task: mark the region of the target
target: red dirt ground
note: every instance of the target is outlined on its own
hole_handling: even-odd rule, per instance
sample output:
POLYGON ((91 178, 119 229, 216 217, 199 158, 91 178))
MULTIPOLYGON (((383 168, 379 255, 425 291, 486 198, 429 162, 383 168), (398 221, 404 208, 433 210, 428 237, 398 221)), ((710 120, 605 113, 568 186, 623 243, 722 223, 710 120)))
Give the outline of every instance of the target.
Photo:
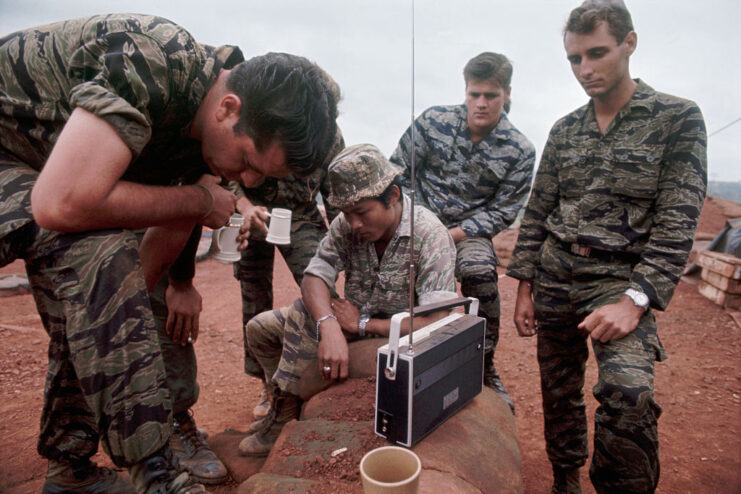
MULTIPOLYGON (((741 493, 741 345, 740 330, 730 314, 700 295, 693 284, 681 282, 667 311, 658 315, 661 338, 670 358, 656 367, 656 396, 664 411, 659 423, 662 471, 659 493, 741 493)), ((0 492, 15 493, 40 492, 46 464, 36 453, 35 442, 38 431, 46 362, 47 339, 29 294, 0 297, 0 483, 0 492)), ((239 290, 230 266, 208 259, 198 265, 196 284, 205 301, 197 347, 201 401, 193 408, 198 425, 214 435, 228 428, 244 430, 252 420, 251 411, 261 391, 257 381, 242 374, 242 344, 239 290)), ((550 469, 544 449, 543 424, 534 339, 518 338, 512 322, 516 281, 503 275, 499 280, 502 299, 502 325, 496 365, 517 406, 516 422, 522 459, 523 486, 526 493, 547 493, 550 486, 550 469)), ((723 228, 727 216, 741 216, 739 205, 711 199, 706 204, 698 231, 711 238, 723 228)), ((289 304, 299 292, 281 260, 275 265, 276 306, 289 304)), ((586 389, 588 413, 593 416, 596 403, 590 392, 596 381, 596 367, 592 359, 588 364, 586 389)), ((507 231, 497 239, 497 249, 505 263, 516 233, 507 231)), ((21 261, 0 269, 0 276, 24 273, 21 261)), ((212 492, 236 493, 236 481, 208 489, 212 492)), ((593 493, 585 468, 581 474, 584 493, 593 493)), ((106 463, 105 457, 99 453, 98 461, 106 463)))

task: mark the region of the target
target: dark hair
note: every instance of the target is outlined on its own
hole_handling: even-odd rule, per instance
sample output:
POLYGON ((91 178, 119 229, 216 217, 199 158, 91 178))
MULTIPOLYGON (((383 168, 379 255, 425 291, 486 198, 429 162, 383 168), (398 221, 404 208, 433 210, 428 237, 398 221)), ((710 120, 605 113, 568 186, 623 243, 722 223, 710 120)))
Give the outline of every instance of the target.
POLYGON ((622 0, 588 0, 578 7, 572 10, 564 28, 564 36, 569 32, 580 34, 588 34, 593 32, 601 22, 606 22, 609 33, 616 38, 618 44, 622 43, 628 33, 634 30, 632 19, 630 14, 622 0))
MULTIPOLYGON (((500 85, 503 90, 507 90, 510 86, 513 72, 513 68, 511 63, 505 55, 491 52, 484 52, 469 60, 464 68, 463 73, 466 84, 472 79, 479 80, 493 79, 500 85)), ((504 106, 505 112, 509 113, 510 109, 510 101, 507 101, 504 106)))
POLYGON ((246 135, 252 138, 258 151, 264 151, 276 138, 285 150, 287 164, 296 175, 305 176, 311 173, 322 164, 334 142, 337 129, 336 119, 338 115, 337 107, 340 97, 340 87, 324 70, 303 57, 282 53, 270 53, 242 62, 233 68, 226 81, 226 87, 241 99, 240 119, 234 127, 235 134, 246 135))
POLYGON ((391 198, 391 194, 394 186, 398 188, 401 193, 401 175, 396 175, 392 181, 389 185, 381 194, 376 197, 372 198, 382 203, 387 210, 390 206, 391 198))

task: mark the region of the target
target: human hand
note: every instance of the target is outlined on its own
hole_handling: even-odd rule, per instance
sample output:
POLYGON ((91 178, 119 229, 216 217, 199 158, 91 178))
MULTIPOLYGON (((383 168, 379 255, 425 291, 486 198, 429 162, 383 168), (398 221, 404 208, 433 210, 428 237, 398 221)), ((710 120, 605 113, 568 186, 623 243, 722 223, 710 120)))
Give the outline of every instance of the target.
POLYGON ((455 243, 456 243, 460 240, 467 237, 467 234, 460 227, 456 226, 456 227, 449 228, 448 230, 455 243))
POLYGON ((267 233, 267 228, 265 224, 268 218, 268 212, 266 207, 255 205, 245 197, 238 198, 236 207, 238 211, 245 219, 244 224, 240 230, 240 234, 237 239, 240 243, 239 250, 246 248, 248 240, 252 233, 259 232, 267 233))
POLYGON ((326 379, 346 379, 349 374, 349 351, 347 343, 338 322, 331 318, 322 322, 321 335, 318 351, 318 360, 319 370, 322 376, 326 379))
POLYGON ((190 281, 178 283, 171 281, 165 293, 165 297, 168 313, 166 325, 166 333, 171 336, 173 342, 184 346, 189 343, 194 343, 197 339, 199 331, 199 316, 202 309, 202 297, 190 281))
POLYGON ((514 321, 519 335, 523 337, 531 337, 537 333, 538 325, 537 319, 535 318, 534 305, 532 298, 532 286, 531 282, 523 280, 519 284, 514 317, 514 321))
POLYGON ((330 303, 332 311, 338 319, 338 321, 343 331, 351 334, 355 334, 358 332, 358 328, 360 315, 359 311, 352 303, 345 299, 341 298, 333 298, 330 303))
POLYGON ((605 343, 619 339, 631 333, 637 326, 644 312, 644 309, 635 305, 630 297, 624 295, 619 302, 603 306, 590 313, 578 326, 578 328, 589 333, 592 338, 601 342, 605 343))
POLYGON ((214 175, 205 174, 200 177, 197 184, 205 188, 208 193, 210 193, 213 200, 212 210, 209 214, 199 220, 202 225, 215 229, 222 227, 228 222, 231 216, 236 211, 236 204, 237 200, 233 193, 220 186, 221 179, 214 175))

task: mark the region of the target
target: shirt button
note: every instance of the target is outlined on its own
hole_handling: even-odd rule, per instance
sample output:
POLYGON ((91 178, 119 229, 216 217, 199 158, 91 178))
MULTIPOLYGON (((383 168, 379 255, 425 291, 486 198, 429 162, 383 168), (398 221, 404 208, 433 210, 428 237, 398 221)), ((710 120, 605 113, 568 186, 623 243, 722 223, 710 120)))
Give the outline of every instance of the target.
POLYGON ((602 141, 599 141, 598 143, 598 147, 603 148, 605 145, 606 144, 602 141))
POLYGON ((618 156, 618 159, 622 161, 626 161, 628 159, 628 155, 626 154, 622 154, 618 156))
POLYGON ((655 160, 654 156, 650 155, 649 154, 646 158, 647 162, 651 163, 652 162, 655 160))

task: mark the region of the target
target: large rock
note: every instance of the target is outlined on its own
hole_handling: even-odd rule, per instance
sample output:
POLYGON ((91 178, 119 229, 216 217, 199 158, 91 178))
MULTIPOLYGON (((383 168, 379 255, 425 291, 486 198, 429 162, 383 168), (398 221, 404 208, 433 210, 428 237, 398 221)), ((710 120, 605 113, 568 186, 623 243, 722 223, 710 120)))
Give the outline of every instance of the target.
MULTIPOLYGON (((362 492, 359 474, 359 461, 367 451, 390 443, 375 434, 373 425, 375 386, 374 378, 365 377, 346 381, 319 393, 305 405, 302 420, 287 424, 261 471, 242 485, 240 492, 285 492, 293 488, 295 492, 362 492)), ((454 492, 522 493, 520 454, 513 417, 507 405, 491 389, 485 389, 464 408, 433 431, 412 448, 421 458, 423 469, 420 479, 420 493, 454 492)))

